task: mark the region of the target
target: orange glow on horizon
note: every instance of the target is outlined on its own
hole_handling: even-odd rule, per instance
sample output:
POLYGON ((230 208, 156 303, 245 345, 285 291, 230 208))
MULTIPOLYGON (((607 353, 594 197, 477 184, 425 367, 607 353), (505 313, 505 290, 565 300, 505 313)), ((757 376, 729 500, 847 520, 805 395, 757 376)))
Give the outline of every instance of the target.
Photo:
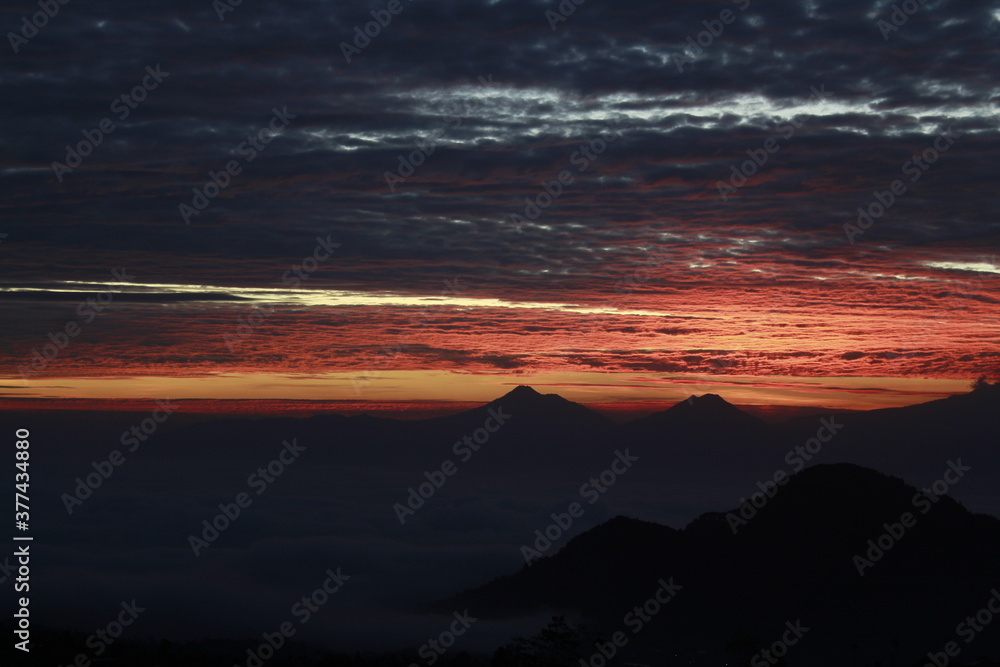
POLYGON ((274 402, 345 402, 352 405, 452 402, 465 404, 490 402, 521 384, 530 385, 542 393, 554 393, 579 403, 608 405, 638 403, 671 405, 693 394, 716 393, 735 405, 822 407, 859 410, 910 405, 969 391, 968 380, 929 378, 865 377, 816 378, 736 376, 701 376, 677 374, 560 372, 475 374, 440 371, 388 371, 366 377, 343 373, 304 375, 252 374, 223 374, 200 377, 120 377, 29 379, 16 389, 8 384, 1 397, 18 400, 0 402, 5 409, 27 400, 34 404, 56 400, 84 400, 98 403, 117 400, 163 399, 212 401, 235 400, 274 402))

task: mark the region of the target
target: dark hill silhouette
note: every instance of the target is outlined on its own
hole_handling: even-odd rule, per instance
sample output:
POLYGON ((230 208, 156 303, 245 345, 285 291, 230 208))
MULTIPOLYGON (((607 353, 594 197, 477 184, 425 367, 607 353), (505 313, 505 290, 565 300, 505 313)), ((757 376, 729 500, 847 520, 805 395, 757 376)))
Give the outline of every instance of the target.
MULTIPOLYGON (((899 638, 906 663, 929 651, 940 651, 944 641, 952 640, 957 622, 982 608, 1000 581, 1000 519, 971 513, 949 497, 943 497, 925 514, 911 502, 918 491, 895 478, 850 464, 816 466, 794 476, 734 535, 724 512, 703 515, 681 530, 619 516, 572 539, 560 552, 445 602, 443 607, 476 608, 481 615, 508 616, 543 611, 578 613, 609 633, 622 628, 623 615, 655 593, 659 578, 670 579, 685 587, 662 613, 654 632, 636 635, 632 648, 639 653, 672 650, 719 652, 728 639, 748 634, 768 646, 782 634, 785 621, 800 619, 811 630, 795 653, 799 664, 848 664, 851 644, 857 642, 865 653, 899 638), (917 522, 861 577, 853 556, 866 554, 868 539, 876 540, 908 510, 917 522)), ((1000 649, 1000 638, 978 638, 974 656, 1000 649)))
MULTIPOLYGON (((940 476, 949 459, 961 458, 974 469, 962 482, 960 492, 969 496, 995 496, 1000 469, 1000 449, 997 436, 1000 431, 1000 386, 992 385, 964 394, 910 406, 859 412, 838 416, 836 420, 846 427, 825 447, 817 462, 850 462, 906 478, 920 484, 929 484, 940 476)), ((773 429, 774 442, 800 444, 815 434, 817 419, 794 419, 773 429)), ((994 500, 985 509, 1000 517, 1000 501, 994 500)))
MULTIPOLYGON (((849 645, 859 643, 860 662, 890 664, 888 642, 899 637, 901 665, 954 639, 956 623, 980 609, 1000 582, 997 519, 973 515, 951 500, 942 500, 881 560, 860 578, 851 559, 910 507, 913 490, 898 480, 842 462, 854 463, 897 475, 920 487, 932 484, 954 460, 973 467, 952 491, 976 508, 1000 514, 1000 447, 1000 394, 994 386, 918 406, 835 416, 844 426, 753 520, 734 536, 723 511, 692 518, 697 511, 729 509, 777 471, 792 472, 786 454, 818 435, 820 415, 778 424, 761 423, 716 396, 698 397, 631 424, 617 425, 579 404, 522 386, 483 406, 447 417, 412 421, 330 415, 302 418, 212 419, 178 414, 167 422, 70 517, 61 498, 119 445, 121 433, 149 413, 70 415, 0 415, 7 432, 26 427, 41 446, 32 450, 33 513, 48 544, 77 550, 97 575, 116 576, 118 540, 134 554, 154 554, 164 547, 181 550, 190 531, 247 486, 247 474, 275 457, 283 439, 294 437, 309 450, 211 548, 209 555, 270 562, 273 554, 258 547, 260 535, 325 539, 332 535, 363 555, 382 609, 412 608, 449 590, 489 579, 554 512, 581 498, 580 485, 608 468, 615 450, 628 450, 639 459, 546 554, 559 554, 458 598, 482 617, 521 615, 537 609, 575 609, 605 629, 620 630, 624 614, 653 595, 661 576, 685 586, 654 626, 630 644, 638 652, 668 645, 715 652, 728 640, 749 635, 768 645, 781 634, 784 621, 800 618, 813 630, 788 662, 851 664, 849 645), (492 409, 512 417, 402 526, 394 508, 448 459, 454 461, 453 443, 482 429, 492 409), (615 514, 642 516, 683 530, 621 518, 606 523, 615 514), (424 579, 399 570, 397 561, 413 566, 424 579), (106 540, 91 530, 98 520, 109 532, 106 540), (468 551, 474 540, 486 548, 468 551)), ((996 652, 997 625, 993 625, 959 660, 996 652)), ((78 604, 55 583, 70 565, 52 571, 47 603, 78 604)), ((159 563, 149 556, 134 567, 152 571, 159 563)), ((236 617, 250 601, 228 609, 236 617)), ((651 654, 641 663, 668 662, 651 654)), ((196 591, 210 582, 192 577, 196 591)))

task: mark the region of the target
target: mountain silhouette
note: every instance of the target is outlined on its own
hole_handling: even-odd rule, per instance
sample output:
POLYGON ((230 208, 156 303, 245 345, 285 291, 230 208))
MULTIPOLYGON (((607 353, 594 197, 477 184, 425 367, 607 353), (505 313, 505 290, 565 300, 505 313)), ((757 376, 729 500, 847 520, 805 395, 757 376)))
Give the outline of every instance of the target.
MULTIPOLYGON (((265 456, 282 439, 296 436, 313 446, 310 457, 346 465, 362 465, 405 470, 423 469, 451 455, 454 443, 484 427, 491 410, 511 415, 482 448, 482 459, 491 470, 513 475, 534 469, 555 485, 579 484, 580 476, 602 470, 620 447, 627 447, 642 460, 630 473, 630 481, 666 490, 693 481, 704 485, 752 488, 755 480, 769 478, 777 469, 794 472, 786 462, 786 453, 815 437, 824 417, 798 417, 781 424, 766 424, 713 394, 694 397, 632 422, 617 424, 595 411, 555 394, 543 394, 527 386, 520 386, 486 404, 451 415, 419 420, 399 420, 362 415, 351 417, 330 414, 304 418, 282 417, 202 419, 186 424, 184 415, 174 416, 156 436, 163 446, 147 449, 145 456, 169 459, 178 455, 220 460, 265 456)), ((846 426, 806 464, 852 462, 918 482, 935 479, 948 459, 963 455, 978 471, 963 482, 962 494, 975 494, 981 507, 1000 517, 1000 495, 993 480, 1000 469, 1000 449, 996 445, 996 433, 1000 431, 1000 389, 994 385, 965 394, 917 405, 836 415, 836 421, 846 426)), ((44 420, 37 428, 53 441, 72 441, 80 431, 95 434, 96 455, 105 455, 105 442, 116 442, 130 415, 88 415, 79 419, 44 420)))
MULTIPOLYGON (((947 496, 933 500, 896 478, 850 464, 818 465, 795 475, 758 509, 743 520, 739 509, 702 515, 682 530, 619 516, 573 538, 557 553, 445 602, 444 608, 474 608, 483 616, 509 617, 540 612, 575 614, 608 633, 622 629, 623 615, 652 596, 662 578, 684 586, 657 619, 656 631, 636 636, 631 648, 642 657, 681 651, 721 654, 727 639, 753 636, 764 648, 781 635, 786 621, 800 620, 811 630, 795 653, 801 664, 847 664, 850 644, 857 642, 863 651, 875 651, 897 638, 912 660, 954 638, 956 623, 983 607, 1000 581, 1000 519, 971 513, 947 496), (914 516, 911 528, 900 523, 905 511, 914 516), (888 550, 867 553, 880 538, 888 550), (881 538, 892 529, 899 538, 881 538)), ((992 641, 977 639, 976 655, 1000 649, 995 633, 992 641)))
POLYGON ((710 433, 717 434, 751 430, 756 432, 764 426, 763 422, 757 418, 744 412, 716 394, 705 394, 701 396, 692 396, 664 410, 656 412, 627 423, 629 430, 644 430, 669 429, 695 433, 710 433))
POLYGON ((500 419, 504 422, 489 438, 492 466, 508 469, 534 469, 548 467, 566 470, 578 470, 582 467, 595 465, 607 458, 608 444, 614 441, 616 426, 612 420, 580 404, 568 400, 556 394, 543 394, 528 386, 522 385, 482 406, 456 414, 425 420, 422 426, 438 432, 446 431, 452 439, 481 430, 488 423, 492 426, 500 419))
POLYGON ((541 426, 596 428, 603 431, 614 426, 612 420, 580 404, 568 400, 557 394, 543 394, 526 385, 519 385, 511 391, 481 407, 472 409, 459 414, 437 418, 440 423, 463 422, 474 422, 480 418, 485 419, 489 412, 501 408, 506 412, 518 417, 511 422, 516 421, 541 426))
POLYGON ((661 412, 650 416, 655 419, 657 415, 680 419, 719 420, 734 420, 743 424, 757 424, 761 421, 742 411, 728 402, 717 394, 705 394, 700 396, 692 396, 661 412))
MULTIPOLYGON (((308 448, 202 557, 239 563, 246 591, 276 552, 265 536, 278 538, 288 557, 327 568, 329 553, 313 544, 347 545, 344 567, 366 575, 374 633, 442 597, 505 572, 515 572, 446 600, 437 610, 446 615, 467 607, 477 618, 503 620, 502 628, 530 627, 550 613, 564 612, 609 634, 622 629, 624 615, 653 596, 663 579, 684 586, 644 633, 634 635, 621 661, 651 664, 728 664, 725 644, 768 647, 798 618, 811 630, 788 656, 789 664, 852 664, 851 645, 858 645, 858 664, 891 664, 892 642, 898 640, 898 665, 910 664, 956 639, 956 624, 981 610, 1000 581, 998 519, 971 513, 949 497, 913 504, 916 494, 958 466, 964 475, 946 490, 977 510, 1000 516, 1000 447, 1000 391, 994 386, 917 406, 796 418, 780 424, 763 423, 713 394, 692 398, 641 419, 619 425, 578 403, 522 385, 474 409, 432 419, 398 420, 365 416, 218 418, 178 413, 167 421, 70 516, 62 499, 107 460, 124 430, 148 416, 141 413, 0 415, 7 432, 26 427, 42 446, 32 452, 37 520, 48 544, 85 555, 93 590, 120 575, 121 548, 140 561, 133 567, 154 570, 161 547, 185 550, 187 536, 249 486, 248 475, 273 461, 287 438, 308 448), (574 500, 586 509, 529 567, 511 568, 525 544, 531 547, 554 513, 563 513, 574 500), (908 511, 917 522, 859 574, 858 561, 908 511), (777 476, 786 482, 752 517, 743 502, 777 476), (96 516, 108 529, 108 539, 81 541, 96 516), (608 487, 591 505, 582 493, 598 479, 608 487), (620 453, 633 462, 625 471, 611 469, 620 453)), ((48 605, 85 605, 88 598, 64 591, 58 583, 79 576, 68 566, 55 566, 39 586, 48 605)), ((170 607, 172 594, 212 588, 217 570, 194 568, 179 587, 151 593, 150 607, 170 607)), ((956 661, 968 662, 997 651, 997 625, 978 636, 956 661)), ((255 598, 244 596, 204 614, 249 618, 255 598)), ((293 596, 301 584, 260 574, 262 580, 293 596)))
MULTIPOLYGON (((831 442, 825 445, 816 462, 851 462, 921 483, 929 483, 940 476, 948 460, 960 457, 975 469, 962 481, 961 492, 966 495, 994 499, 980 506, 1000 517, 1000 499, 996 498, 997 476, 1000 471, 1000 449, 996 435, 1000 432, 1000 385, 992 385, 967 393, 915 405, 850 413, 837 416, 836 421, 844 425, 831 442)), ((769 429, 769 437, 783 448, 800 444, 815 436, 819 420, 815 418, 797 418, 769 429)))
POLYGON ((697 397, 693 396, 666 409, 624 424, 620 427, 627 440, 636 444, 636 449, 645 460, 673 470, 701 471, 715 469, 720 458, 745 472, 756 470, 755 463, 768 453, 766 444, 773 440, 770 435, 772 428, 757 418, 742 411, 715 394, 707 394, 697 397))

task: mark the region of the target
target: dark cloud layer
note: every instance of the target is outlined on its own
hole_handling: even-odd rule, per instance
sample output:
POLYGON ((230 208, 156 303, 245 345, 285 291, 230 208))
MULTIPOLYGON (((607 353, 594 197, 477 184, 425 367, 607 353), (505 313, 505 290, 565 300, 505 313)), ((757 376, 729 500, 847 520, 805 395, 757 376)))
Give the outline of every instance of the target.
MULTIPOLYGON (((928 1, 891 32, 892 2, 586 2, 552 30, 546 12, 558 11, 558 2, 409 2, 348 64, 341 49, 384 3, 243 3, 221 17, 205 2, 69 3, 15 53, 8 38, 3 58, 0 232, 2 281, 107 280, 109 269, 126 265, 146 283, 280 287, 283 273, 312 253, 319 237, 340 243, 336 256, 312 275, 306 287, 437 295, 444 280, 463 275, 483 296, 512 300, 621 305, 663 311, 702 301, 750 294, 791 307, 864 308, 870 318, 903 302, 933 319, 978 321, 996 301, 998 98, 1000 4, 994 1, 928 1), (843 228, 899 178, 907 189, 869 229, 850 238, 843 228), (241 171, 186 225, 180 208, 233 160, 241 171), (51 168, 107 118, 115 127, 69 174, 51 168), (905 163, 934 146, 941 132, 952 132, 948 150, 912 180, 905 163), (282 129, 249 160, 248 136, 271 124, 277 111, 282 129), (563 171, 573 178, 550 205, 526 211, 526 197, 543 204, 563 171), (718 186, 740 168, 756 172, 723 199, 718 186), (420 163, 404 180, 385 180, 412 156, 420 163), (133 110, 114 101, 146 83, 133 110), (768 158, 759 168, 747 162, 752 154, 768 158), (515 225, 512 213, 535 218, 515 225)), ((524 356, 459 344, 471 358, 502 369, 526 363, 524 356)), ((0 23, 14 33, 35 4, 4 3, 0 23)), ((611 318, 620 345, 636 334, 611 318)), ((44 338, 43 322, 35 318, 22 327, 44 338)), ((673 368, 684 360, 632 362, 673 368)), ((995 337, 961 352, 975 355, 995 337)), ((849 360, 850 347, 826 355, 849 360)))

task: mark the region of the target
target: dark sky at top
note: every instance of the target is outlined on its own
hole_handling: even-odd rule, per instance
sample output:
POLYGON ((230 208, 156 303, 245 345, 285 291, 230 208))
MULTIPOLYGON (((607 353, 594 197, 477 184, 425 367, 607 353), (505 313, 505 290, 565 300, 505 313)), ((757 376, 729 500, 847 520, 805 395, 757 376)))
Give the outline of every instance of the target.
MULTIPOLYGON (((654 255, 660 269, 627 295, 629 308, 688 313, 690 303, 773 305, 779 293, 829 325, 833 308, 854 308, 867 323, 899 305, 966 330, 996 304, 998 94, 1000 3, 977 0, 892 3, 883 1, 553 2, 403 0, 390 15, 386 3, 244 2, 226 12, 221 2, 108 2, 72 0, 25 42, 15 37, 37 4, 3 2, 2 129, 0 133, 0 262, 4 284, 52 289, 56 280, 109 281, 111 269, 126 266, 146 285, 175 284, 177 302, 207 286, 284 289, 285 270, 313 252, 318 237, 340 244, 333 259, 310 276, 304 287, 344 290, 359 304, 380 294, 439 295, 445 281, 461 275, 477 299, 592 305, 608 304, 617 283, 654 255), (844 233, 851 223, 899 178, 906 189, 863 234, 844 233), (232 160, 241 172, 195 216, 180 211, 232 160), (373 18, 371 12, 392 20, 347 62, 343 50, 373 18), (54 168, 87 134, 101 141, 70 173, 54 168), (147 68, 165 73, 133 110, 116 101, 150 78, 147 68), (573 177, 550 206, 526 211, 526 198, 543 203, 562 171, 573 177), (252 152, 244 142, 271 122, 281 112, 272 141, 252 152), (754 173, 743 186, 722 192, 718 186, 741 168, 754 173), (907 162, 936 146, 949 148, 920 170, 907 162), (386 181, 412 154, 421 163, 406 179, 386 181), (760 167, 746 162, 766 146, 774 149, 760 167), (99 132, 106 117, 114 131, 99 132)), ((995 362, 981 334, 973 344, 950 333, 919 355, 937 359, 899 372, 974 373, 995 362)), ((417 365, 441 367, 442 359, 509 369, 552 368, 554 362, 464 342, 432 345, 417 365)), ((872 367, 830 367, 842 355, 909 354, 900 345, 875 351, 844 338, 870 327, 841 321, 815 367, 774 366, 773 373, 874 373, 872 367)), ((47 323, 19 311, 27 338, 5 330, 14 365, 44 336, 47 323)), ((698 369, 681 358, 619 362, 594 354, 589 368, 664 370, 698 369)), ((276 369, 317 362, 308 356, 274 361, 276 369)), ((908 341, 935 339, 938 331, 907 329, 908 341)), ((405 325, 386 321, 384 344, 405 325)), ((786 345, 801 354, 801 340, 786 345)))

